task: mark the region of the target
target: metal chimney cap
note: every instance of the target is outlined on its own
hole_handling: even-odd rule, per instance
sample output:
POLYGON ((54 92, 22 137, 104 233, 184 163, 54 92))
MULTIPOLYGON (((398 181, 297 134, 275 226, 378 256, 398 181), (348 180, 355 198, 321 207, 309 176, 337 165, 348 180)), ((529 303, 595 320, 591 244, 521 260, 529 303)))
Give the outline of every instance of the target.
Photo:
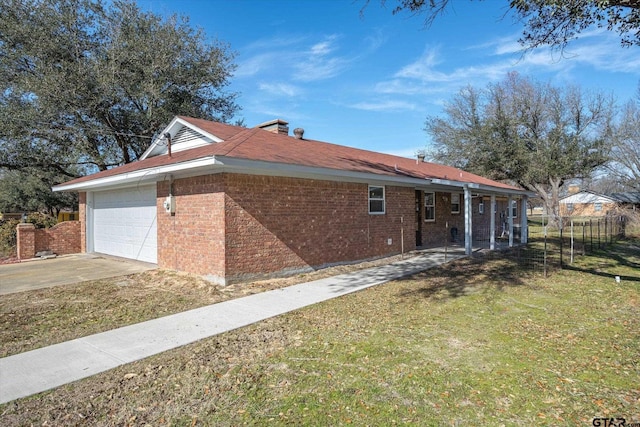
POLYGON ((295 128, 293 131, 294 135, 296 139, 303 139, 304 131, 304 129, 302 128, 295 128))

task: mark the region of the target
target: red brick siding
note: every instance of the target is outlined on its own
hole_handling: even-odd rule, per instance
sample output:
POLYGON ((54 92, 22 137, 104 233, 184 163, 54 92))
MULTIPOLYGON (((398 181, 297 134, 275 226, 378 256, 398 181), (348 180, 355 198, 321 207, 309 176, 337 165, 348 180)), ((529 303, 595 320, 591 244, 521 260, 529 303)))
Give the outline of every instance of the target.
POLYGON ((18 259, 27 259, 35 257, 35 225, 30 223, 22 223, 17 225, 17 234, 16 238, 17 242, 17 255, 18 259))
POLYGON ((35 229, 35 252, 49 250, 58 255, 72 254, 81 252, 81 225, 80 221, 66 221, 57 224, 51 228, 39 229, 35 229))
MULTIPOLYGON (((435 221, 424 221, 425 214, 424 197, 421 201, 422 235, 422 243, 424 247, 445 245, 445 238, 447 244, 452 242, 451 227, 457 227, 457 238, 455 243, 464 244, 464 220, 465 216, 464 195, 460 192, 460 213, 456 214, 451 212, 451 193, 435 192, 436 210, 435 221), (446 227, 448 222, 448 230, 446 227)), ((480 197, 472 198, 472 231, 474 240, 486 240, 490 239, 491 200, 490 196, 483 196, 484 208, 484 214, 479 214, 480 197)), ((504 213, 504 222, 508 221, 506 216, 508 203, 507 199, 500 198, 496 200, 495 226, 496 234, 500 235, 502 228, 502 220, 500 214, 504 213)), ((521 212, 521 202, 517 201, 518 206, 517 215, 514 219, 514 224, 519 224, 521 212)))
POLYGON ((345 183, 304 179, 241 175, 225 175, 227 243, 226 247, 227 277, 231 279, 266 273, 271 273, 363 259, 400 252, 401 216, 405 217, 405 250, 412 250, 415 246, 415 229, 411 220, 414 206, 414 189, 386 186, 386 215, 368 215, 368 184, 345 183), (392 245, 387 244, 388 238, 392 238, 392 245))
POLYGON ((33 224, 19 224, 17 230, 18 248, 18 259, 27 259, 35 257, 37 252, 48 250, 52 251, 58 255, 63 255, 77 253, 81 251, 81 221, 65 221, 54 226, 48 229, 36 229, 33 224))
POLYGON ((225 225, 223 181, 221 175, 208 175, 175 180, 172 186, 176 204, 175 215, 166 214, 162 204, 169 193, 169 181, 159 182, 157 195, 158 263, 159 267, 180 270, 217 278, 223 278, 225 274, 225 245, 224 231, 225 225))

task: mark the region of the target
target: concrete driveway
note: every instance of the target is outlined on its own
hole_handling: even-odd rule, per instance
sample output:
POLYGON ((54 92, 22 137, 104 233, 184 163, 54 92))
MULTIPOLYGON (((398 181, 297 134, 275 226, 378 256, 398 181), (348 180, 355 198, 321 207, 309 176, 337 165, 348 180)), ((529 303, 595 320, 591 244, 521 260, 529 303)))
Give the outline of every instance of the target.
POLYGON ((43 260, 38 260, 6 265, 0 265, 0 295, 61 285, 70 284, 86 281, 127 275, 157 268, 157 265, 148 263, 93 254, 74 254, 43 260))

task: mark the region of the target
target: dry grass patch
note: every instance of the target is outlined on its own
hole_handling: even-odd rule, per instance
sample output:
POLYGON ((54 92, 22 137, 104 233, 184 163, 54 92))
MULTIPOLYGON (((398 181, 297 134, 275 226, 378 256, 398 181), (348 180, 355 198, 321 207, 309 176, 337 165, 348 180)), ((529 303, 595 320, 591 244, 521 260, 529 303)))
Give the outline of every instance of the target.
POLYGON ((399 255, 356 264, 337 266, 291 277, 263 280, 249 283, 224 286, 216 285, 196 275, 164 270, 154 270, 126 276, 84 282, 76 284, 4 295, 0 301, 0 358, 77 338, 235 298, 371 267, 400 260, 399 255))
POLYGON ((539 274, 530 275, 499 259, 464 259, 411 277, 328 301, 121 367, 57 389, 0 406, 0 425, 207 425, 226 426, 249 425, 512 425, 516 426, 591 425, 594 417, 625 417, 628 424, 640 421, 640 364, 640 320, 637 309, 640 298, 640 252, 625 244, 615 247, 611 256, 605 252, 583 258, 574 270, 564 270, 545 279, 539 274), (589 265, 600 265, 598 272, 588 271, 589 265), (614 274, 626 278, 616 284, 614 274))

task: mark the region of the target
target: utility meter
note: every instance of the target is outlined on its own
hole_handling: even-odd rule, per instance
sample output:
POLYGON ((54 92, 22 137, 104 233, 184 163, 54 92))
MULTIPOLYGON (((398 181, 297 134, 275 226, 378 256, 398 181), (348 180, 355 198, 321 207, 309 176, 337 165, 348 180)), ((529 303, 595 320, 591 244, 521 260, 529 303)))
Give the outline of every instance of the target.
POLYGON ((163 206, 166 212, 171 214, 175 213, 175 197, 171 195, 167 197, 163 203, 163 206))

